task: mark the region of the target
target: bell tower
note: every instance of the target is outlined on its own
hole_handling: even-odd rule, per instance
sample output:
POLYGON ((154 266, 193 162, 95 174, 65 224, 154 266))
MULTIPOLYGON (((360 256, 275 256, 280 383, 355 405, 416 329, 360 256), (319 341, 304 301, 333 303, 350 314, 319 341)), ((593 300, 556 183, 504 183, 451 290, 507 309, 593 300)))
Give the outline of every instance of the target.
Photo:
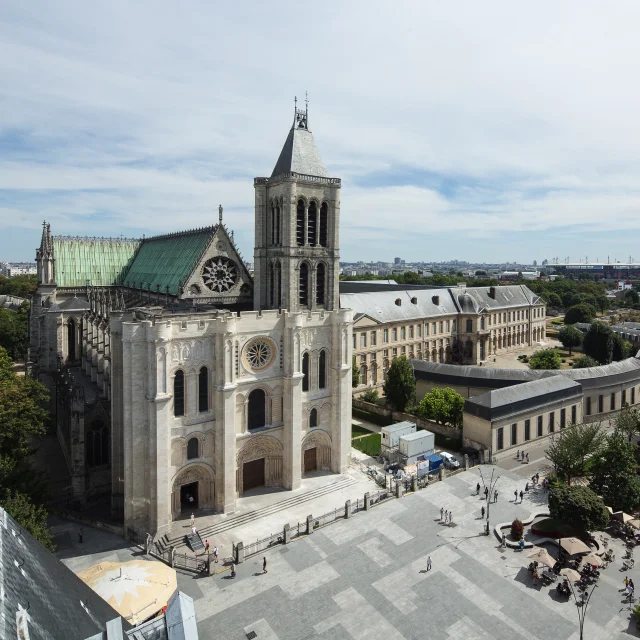
POLYGON ((271 176, 254 178, 255 198, 254 309, 286 309, 292 312, 308 310, 337 310, 339 306, 338 282, 339 276, 339 220, 341 179, 330 178, 309 127, 307 99, 303 110, 298 108, 296 98, 293 123, 271 176))

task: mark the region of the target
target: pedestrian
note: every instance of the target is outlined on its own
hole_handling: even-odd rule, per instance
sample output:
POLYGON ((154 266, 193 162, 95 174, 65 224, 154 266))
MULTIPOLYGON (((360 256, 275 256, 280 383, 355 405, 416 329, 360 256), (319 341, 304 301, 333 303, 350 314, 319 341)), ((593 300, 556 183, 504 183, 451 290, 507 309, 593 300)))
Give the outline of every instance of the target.
POLYGON ((481 511, 481 518, 484 519, 485 513, 485 508, 486 507, 482 506, 481 511))
POLYGON ((441 506, 440 513, 440 520, 442 523, 443 519, 444 510, 441 506))
POLYGON ((217 546, 214 546, 213 552, 214 556, 214 559, 215 563, 218 563, 218 557, 219 551, 217 546))
POLYGON ((635 587, 632 579, 629 579, 629 586, 631 587, 632 593, 633 594, 635 590, 635 587))
POLYGON ((236 576, 235 565, 232 560, 231 569, 231 578, 235 578, 236 576))
POLYGON ((529 483, 527 482, 525 486, 525 492, 528 492, 529 490, 529 483))
POLYGON ((430 556, 428 556, 427 563, 427 571, 430 571, 432 567, 432 562, 430 556))
POLYGON ((532 485, 533 483, 535 486, 536 482, 535 480, 535 476, 534 474, 531 478, 532 485))
POLYGON ((79 543, 83 543, 83 536, 84 530, 83 532, 83 527, 81 527, 78 532, 78 535, 79 543))
POLYGON ((479 495, 480 487, 480 483, 477 483, 476 490, 476 495, 479 495))
POLYGON ((526 457, 526 461, 528 465, 530 459, 529 458, 529 453, 527 452, 526 457))
POLYGON ((498 496, 498 492, 496 489, 494 492, 494 503, 497 503, 498 496))
POLYGON ((449 515, 449 524, 452 524, 452 513, 450 510, 449 515))
POLYGON ((633 592, 630 582, 627 586, 627 594, 630 600, 633 596, 633 592))
POLYGON ((501 546, 504 548, 506 548, 506 534, 503 533, 502 536, 501 546))
POLYGON ((193 527, 195 523, 195 516, 193 512, 190 517, 190 521, 191 527, 193 527))
POLYGON ((517 458, 519 461, 520 457, 520 451, 518 448, 517 453, 517 458))
POLYGON ((517 503, 518 495, 518 493, 516 489, 514 492, 514 502, 517 503))
POLYGON ((209 540, 205 540, 205 551, 208 552, 209 550, 210 545, 208 541, 209 540))
POLYGON ((447 523, 448 519, 448 510, 445 510, 444 513, 444 520, 445 524, 447 523))
POLYGON ((540 481, 539 480, 539 472, 537 472, 535 478, 536 476, 536 482, 540 481))
POLYGON ((486 500, 489 492, 489 491, 488 487, 485 487, 484 496, 485 494, 485 498, 486 500))
POLYGON ((266 557, 263 557, 263 573, 266 574, 267 572, 267 562, 266 557))
POLYGON ((624 581, 625 589, 626 589, 629 583, 629 579, 625 574, 624 581))
POLYGON ((524 495, 523 491, 521 490, 519 495, 520 497, 520 501, 522 504, 523 499, 523 495, 524 495))
POLYGON ((194 535, 195 535, 197 531, 196 527, 194 524, 191 528, 193 536, 194 535))

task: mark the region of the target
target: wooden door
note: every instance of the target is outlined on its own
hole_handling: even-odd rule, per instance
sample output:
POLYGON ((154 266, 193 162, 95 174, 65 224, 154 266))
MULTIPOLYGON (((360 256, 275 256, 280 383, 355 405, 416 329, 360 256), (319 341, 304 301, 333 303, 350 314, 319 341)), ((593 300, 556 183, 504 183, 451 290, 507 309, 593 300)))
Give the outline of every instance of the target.
POLYGON ((317 470, 317 448, 313 448, 305 450, 304 455, 304 469, 305 473, 317 470))
POLYGON ((243 493, 253 488, 264 486, 265 482, 265 459, 261 458, 250 462, 244 463, 243 468, 243 493))

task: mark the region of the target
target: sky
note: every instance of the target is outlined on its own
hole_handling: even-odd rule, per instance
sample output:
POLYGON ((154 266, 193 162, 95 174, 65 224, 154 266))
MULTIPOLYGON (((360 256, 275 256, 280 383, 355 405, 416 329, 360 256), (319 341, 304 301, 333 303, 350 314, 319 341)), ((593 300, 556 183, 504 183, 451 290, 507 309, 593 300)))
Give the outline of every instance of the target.
POLYGON ((219 203, 246 260, 253 260, 253 177, 270 176, 293 119, 294 96, 309 95, 309 124, 331 176, 341 177, 341 260, 438 261, 456 258, 476 262, 633 258, 640 260, 640 82, 640 4, 637 0, 548 2, 403 0, 257 2, 112 0, 108 3, 5 0, 0 5, 0 260, 33 260, 45 218, 55 234, 139 237, 216 224, 219 203))

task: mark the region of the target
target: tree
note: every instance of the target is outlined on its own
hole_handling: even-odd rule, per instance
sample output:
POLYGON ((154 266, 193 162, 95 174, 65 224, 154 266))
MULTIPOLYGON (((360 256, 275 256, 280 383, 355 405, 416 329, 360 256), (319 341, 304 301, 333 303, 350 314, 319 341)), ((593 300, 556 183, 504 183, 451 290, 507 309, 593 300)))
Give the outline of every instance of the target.
POLYGON ((591 357, 586 355, 583 355, 576 358, 573 362, 573 368, 575 369, 593 367, 598 366, 598 362, 591 357))
POLYGON ((624 339, 619 334, 614 334, 613 339, 612 361, 620 361, 635 355, 635 350, 632 344, 624 339))
POLYGON ((633 436, 639 432, 640 432, 640 412, 636 407, 625 406, 616 417, 614 421, 614 430, 624 435, 628 440, 630 442, 633 436))
POLYGON ((583 337, 582 332, 572 325, 565 325, 560 329, 558 337, 563 346, 569 350, 569 355, 572 355, 572 349, 581 345, 583 337))
POLYGON ((545 298, 549 306, 553 308, 562 308, 563 304, 562 298, 556 293, 550 291, 545 298))
POLYGON ((511 536, 512 540, 518 541, 523 537, 524 527, 522 521, 518 519, 512 520, 511 529, 511 536))
POLYGON ((551 348, 537 350, 529 359, 529 365, 531 369, 561 369, 561 360, 556 350, 551 348))
POLYGON ((356 388, 360 382, 360 375, 355 356, 353 356, 352 361, 352 388, 356 388))
POLYGON ((28 303, 23 303, 19 309, 15 310, 0 308, 0 346, 4 347, 12 359, 16 360, 24 357, 26 353, 28 345, 28 317, 29 307, 28 303))
POLYGON ((600 322, 593 322, 583 340, 583 350, 585 354, 593 358, 601 365, 609 364, 613 359, 615 335, 611 329, 600 322))
POLYGON ((560 432, 558 436, 553 438, 549 447, 545 452, 546 456, 554 466, 556 475, 562 478, 569 484, 573 478, 584 475, 588 459, 601 451, 605 445, 606 435, 598 422, 571 426, 560 432))
POLYGON ((408 404, 412 401, 415 396, 415 377, 410 363, 405 356, 401 356, 393 360, 387 374, 384 384, 384 393, 389 403, 399 411, 404 411, 408 404))
POLYGON ((591 460, 591 470, 592 474, 590 487, 594 492, 602 497, 605 503, 615 511, 622 510, 632 514, 640 505, 640 481, 635 473, 636 465, 634 454, 634 446, 626 441, 625 437, 620 433, 615 433, 607 439, 606 444, 600 453, 591 460))
POLYGON ((580 303, 568 308, 565 314, 564 320, 565 324, 573 324, 577 322, 584 323, 591 322, 596 316, 596 309, 588 303, 580 303))
POLYGON ((368 389, 363 395, 363 400, 366 402, 372 403, 376 403, 379 399, 379 395, 377 389, 368 389))
POLYGON ((630 289, 632 290, 628 290, 625 294, 625 302, 633 304, 638 304, 640 301, 640 297, 637 291, 630 289))
POLYGON ((51 532, 47 526, 48 511, 42 506, 34 504, 27 495, 20 493, 6 490, 4 495, 0 500, 0 505, 23 527, 51 552, 55 551, 51 532))
POLYGON ((461 427, 465 400, 465 398, 451 388, 436 388, 426 394, 419 404, 417 410, 420 417, 456 427, 461 427))
POLYGON ((609 523, 609 513, 603 501, 590 488, 583 486, 556 485, 552 490, 549 496, 549 506, 550 514, 553 519, 571 526, 584 533, 591 531, 604 529, 609 523))

